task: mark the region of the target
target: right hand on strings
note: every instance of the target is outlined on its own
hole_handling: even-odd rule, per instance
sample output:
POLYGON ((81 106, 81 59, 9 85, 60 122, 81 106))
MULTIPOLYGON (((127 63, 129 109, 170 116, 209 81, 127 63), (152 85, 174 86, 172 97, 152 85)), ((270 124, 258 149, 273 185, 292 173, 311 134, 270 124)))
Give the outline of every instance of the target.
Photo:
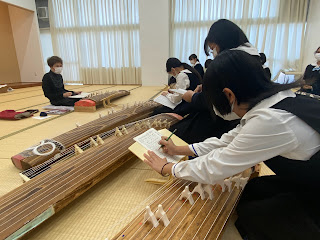
POLYGON ((66 97, 72 96, 72 92, 65 92, 64 94, 63 92, 63 97, 68 98, 66 97))
POLYGON ((171 155, 176 155, 176 147, 177 147, 170 138, 168 141, 166 139, 169 137, 162 136, 160 142, 159 140, 159 144, 163 146, 162 148, 163 152, 168 154, 171 155))

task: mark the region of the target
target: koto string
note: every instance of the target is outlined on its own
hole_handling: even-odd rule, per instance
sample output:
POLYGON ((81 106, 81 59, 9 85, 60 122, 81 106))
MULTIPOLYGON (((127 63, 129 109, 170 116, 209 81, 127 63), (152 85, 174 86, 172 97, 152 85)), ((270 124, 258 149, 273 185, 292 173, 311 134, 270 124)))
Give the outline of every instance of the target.
MULTIPOLYGON (((193 206, 192 204, 187 212, 181 220, 177 227, 176 227, 174 231, 169 237, 170 239, 174 233, 177 229, 188 214, 192 209, 192 205, 193 206)), ((177 217, 178 212, 180 211, 183 206, 183 205, 187 203, 188 205, 188 200, 183 202, 183 203, 177 211, 172 218, 173 220, 176 215, 177 217)), ((199 195, 194 203, 194 205, 197 203, 200 198, 200 197, 199 195)), ((166 226, 160 233, 156 239, 158 239, 160 235, 166 228, 166 226)))
MULTIPOLYGON (((22 173, 30 173, 41 170, 43 168, 53 162, 58 162, 58 161, 54 155, 53 157, 49 159, 45 162, 39 165, 29 169, 26 170, 22 173)), ((82 141, 82 142, 76 144, 84 150, 88 148, 90 145, 90 138, 87 139, 82 141)), ((57 154, 60 154, 58 158, 62 158, 61 155, 68 155, 68 153, 74 153, 74 146, 70 146, 70 147, 59 153, 57 154)), ((114 134, 115 130, 113 129, 106 132, 100 134, 100 137, 103 139, 114 134)), ((129 123, 124 125, 127 129, 128 128, 138 122, 145 121, 143 120, 137 120, 137 121, 129 123)), ((151 116, 153 117, 149 117, 148 120, 151 120, 157 116, 151 116)), ((91 137, 95 140, 98 138, 95 136, 91 137)), ((63 160, 65 159, 61 159, 59 161, 63 160)))
MULTIPOLYGON (((178 196, 171 204, 167 209, 166 212, 167 213, 172 206, 179 200, 181 194, 178 195, 178 196)), ((151 232, 154 228, 153 226, 148 233, 147 233, 143 239, 145 239, 151 232)), ((179 191, 182 191, 185 184, 183 185, 175 191, 181 190, 179 191)), ((188 200, 184 201, 182 205, 177 211, 178 212, 187 201, 188 200)), ((161 234, 166 227, 164 227, 164 229, 160 232, 159 236, 161 234)), ((177 213, 174 215, 173 216, 170 221, 175 217, 177 213)), ((191 186, 189 185, 193 183, 191 182, 189 182, 188 186, 191 186)), ((160 224, 160 220, 163 218, 161 217, 158 221, 160 224)), ((168 197, 166 200, 167 200, 170 198, 168 197)), ((173 195, 172 193, 171 197, 173 195)), ((164 202, 166 202, 165 200, 164 202)))
MULTIPOLYGON (((47 181, 43 182, 39 182, 43 179, 35 179, 37 180, 33 182, 35 183, 43 185, 45 183, 49 180, 50 181, 55 173, 53 172, 54 173, 50 173, 50 174, 47 181)), ((101 161, 100 156, 104 154, 104 152, 100 153, 101 154, 95 155, 95 154, 91 152, 88 156, 88 158, 92 156, 93 155, 98 157, 92 161, 101 161)), ((67 162, 69 163, 65 165, 65 169, 60 169, 60 171, 58 173, 64 172, 66 168, 70 167, 70 166, 74 165, 74 162, 67 162)), ((26 193, 30 188, 33 188, 33 186, 28 186, 28 189, 27 187, 23 189, 22 193, 26 193)), ((118 146, 115 146, 110 149, 112 150, 118 148, 118 146)), ((79 157, 79 158, 83 158, 80 154, 79 157)), ((113 152, 116 153, 118 153, 118 151, 113 152)), ((79 160, 76 161, 79 162, 79 160)), ((131 140, 130 138, 129 141, 131 140)), ((85 156, 86 157, 87 159, 87 156, 85 156)))
MULTIPOLYGON (((110 136, 114 134, 115 130, 114 129, 112 130, 107 132, 107 136, 110 136)), ((26 193, 31 187, 32 189, 32 186, 31 186, 26 187, 24 189, 26 193)), ((73 162, 69 162, 66 166, 68 167, 74 164, 73 162)), ((134 123, 133 124, 131 123, 128 124, 127 123, 127 128, 130 129, 130 126, 129 125, 131 125, 131 128, 134 123)), ((7 198, 2 198, 2 202, 3 201, 8 198, 10 194, 5 197, 7 198)), ((152 116, 154 117, 150 117, 150 119, 156 118, 158 116, 152 116)), ((141 122, 145 120, 140 120, 136 122, 142 121, 141 122)), ((34 182, 36 181, 33 182, 38 183, 38 181, 34 182)), ((144 129, 141 130, 144 131, 144 129)), ((63 171, 65 170, 60 170, 63 171)), ((146 128, 145 130, 147 130, 146 128)), ((134 131, 136 131, 135 129, 134 131)), ((92 154, 91 152, 90 154, 92 154)), ((12 194, 14 194, 13 192, 12 194)), ((0 202, 1 204, 1 200, 0 202)))
MULTIPOLYGON (((128 142, 132 139, 130 139, 125 142, 128 142)), ((71 176, 77 173, 76 171, 75 173, 71 175, 71 176)), ((100 161, 100 156, 98 156, 98 157, 100 161)), ((58 191, 61 187, 57 189, 58 191)), ((101 169, 96 170, 95 172, 99 170, 101 169)), ((35 205, 34 203, 31 207, 34 205, 35 205)), ((61 194, 60 192, 59 196, 61 194)), ((82 170, 81 168, 80 171, 82 170)), ((25 211, 27 210, 26 208, 25 211)), ((126 145, 126 147, 127 147, 127 146, 126 145)), ((117 153, 117 152, 116 151, 116 153, 117 153)), ((92 174, 91 173, 91 175, 92 175, 92 174)), ((70 179, 70 176, 69 177, 70 179)), ((63 187, 63 186, 62 185, 62 187, 63 187)), ((39 208, 39 207, 38 206, 38 208, 39 208)), ((2 225, 3 225, 3 224, 2 223, 2 225)))
MULTIPOLYGON (((105 119, 100 118, 95 120, 94 119, 94 123, 90 122, 81 126, 81 129, 75 129, 71 130, 71 132, 63 134, 53 139, 63 142, 65 146, 66 145, 74 144, 79 138, 83 138, 83 135, 89 135, 86 133, 90 132, 94 132, 105 126, 105 119), (101 126, 96 126, 97 124, 101 124, 101 126), (76 133, 72 133, 72 131, 76 131, 76 133), (84 129, 85 127, 90 129, 84 129)), ((142 106, 133 106, 129 109, 121 110, 115 113, 117 115, 111 116, 114 118, 112 118, 108 120, 110 125, 116 123, 125 117, 123 115, 129 115, 126 117, 129 117, 137 112, 137 110, 144 111, 149 109, 147 108, 154 105, 151 103, 146 103, 146 107, 144 103, 142 106), (132 113, 130 112, 134 110, 132 113)), ((110 118, 110 115, 106 116, 102 118, 108 117, 110 118)), ((45 150, 45 147, 42 148, 45 150)))
MULTIPOLYGON (((47 190, 41 194, 38 195, 41 195, 36 197, 41 199, 35 202, 30 206, 29 206, 14 216, 13 218, 18 216, 25 212, 35 205, 40 201, 41 201, 43 197, 40 196, 46 193, 46 192, 50 190, 50 189, 47 190)), ((47 199, 50 195, 57 196, 58 196, 64 193, 64 192, 73 186, 75 185, 70 186, 68 189, 66 189, 61 193, 57 194, 53 194, 59 189, 64 187, 64 184, 54 191, 51 191, 50 194, 48 194, 46 195, 47 199)), ((71 177, 75 174, 81 171, 83 172, 80 174, 82 175, 89 176, 84 174, 85 173, 88 171, 83 171, 82 170, 86 169, 90 170, 92 167, 90 169, 86 168, 82 169, 80 169, 80 171, 78 171, 72 174, 66 178, 63 179, 65 180, 69 180, 67 179, 71 177)), ((38 208, 34 209, 34 211, 30 211, 27 213, 27 217, 29 215, 41 207, 43 206, 39 206, 38 208)), ((94 171, 94 173, 99 170, 103 168, 99 168, 98 170, 94 171)), ((77 176, 74 180, 75 180, 80 177, 77 176)), ((24 205, 20 206, 18 207, 24 207, 24 205)), ((17 210, 13 212, 15 212, 19 210, 18 208, 17 210)), ((7 229, 7 228, 2 231, 0 232, 2 232, 7 229)), ((0 226, 3 226, 3 222, 2 224, 0 226)), ((59 177, 62 178, 63 178, 63 176, 59 177)), ((81 180, 82 178, 78 179, 81 180)), ((128 142, 130 141, 125 141, 128 142)), ((119 147, 118 145, 117 147, 119 147)), ((112 155, 114 155, 113 153, 112 155)), ((91 173, 90 175, 92 175, 91 173)), ((1 219, 3 219, 2 217, 1 219)))
MULTIPOLYGON (((185 182, 182 186, 178 188, 162 202, 165 202, 173 195, 178 191, 179 191, 180 188, 184 186, 187 182, 185 182)), ((130 239, 135 236, 136 232, 137 234, 139 230, 143 227, 146 222, 143 222, 143 223, 135 232, 131 237, 130 239)), ((177 183, 175 186, 171 186, 167 191, 163 193, 161 197, 165 195, 167 193, 174 187, 177 185, 177 183)), ((125 229, 125 231, 123 231, 121 235, 123 235, 128 228, 132 226, 134 223, 134 221, 132 221, 129 226, 125 229)), ((143 210, 142 212, 140 212, 139 216, 136 217, 135 219, 136 219, 145 213, 144 212, 143 210)), ((160 197, 154 201, 153 200, 153 204, 156 200, 160 199, 160 197)), ((179 181, 179 182, 180 183, 182 180, 179 181)), ((150 206, 152 204, 151 202, 150 206)), ((190 186, 190 183, 189 184, 190 186)))
MULTIPOLYGON (((51 175, 46 176, 48 177, 48 180, 44 181, 46 180, 41 178, 40 179, 36 179, 32 182, 34 183, 42 186, 45 183, 49 182, 54 176, 55 172, 53 172, 49 174, 51 175), (45 181, 44 183, 42 182, 45 181)), ((26 187, 25 187, 21 193, 19 193, 14 193, 10 195, 6 196, 6 198, 3 198, 2 201, 9 199, 11 199, 16 196, 11 196, 13 195, 17 195, 21 196, 21 194, 22 193, 27 193, 33 186, 28 185, 30 186, 26 187)), ((69 167, 74 165, 74 162, 71 162, 71 161, 63 167, 66 167, 63 169, 60 169, 58 173, 65 171, 64 169, 65 169, 69 167)), ((86 154, 89 156, 85 156, 85 159, 89 158, 93 155, 93 157, 96 157, 93 152, 89 153, 91 154, 86 154)), ((93 161, 100 161, 100 158, 94 158, 95 160, 93 161)), ((99 156, 104 154, 105 153, 101 153, 99 156)), ((110 150, 112 150, 117 147, 115 147, 110 150)), ((118 151, 114 152, 117 153, 117 152, 118 151)), ((78 162, 80 161, 78 160, 77 160, 78 162)), ((144 131, 143 129, 142 131, 144 131)), ((80 155, 79 157, 81 157, 80 155)), ((83 160, 85 161, 87 160, 83 160)), ((129 127, 128 128, 129 130, 129 127)))
MULTIPOLYGON (((137 206, 133 209, 138 209, 139 206, 139 209, 140 213, 136 216, 134 218, 129 225, 126 226, 124 231, 122 231, 121 235, 123 235, 134 223, 140 216, 144 214, 144 211, 141 211, 140 205, 141 207, 142 205, 144 209, 146 205, 151 205, 158 200, 167 193, 173 188, 181 182, 182 180, 178 179, 180 180, 175 181, 174 185, 168 182, 163 185, 163 186, 153 193, 150 196, 137 206), (163 191, 160 195, 156 197, 153 201, 147 204, 148 200, 152 198, 152 196, 157 194, 161 191, 163 191), (171 185, 168 189, 166 185, 168 185, 171 184, 171 185)), ((114 227, 118 225, 129 216, 132 215, 133 211, 131 210, 127 215, 111 227, 107 228, 109 229, 114 227)), ((106 231, 105 230, 104 233, 101 235, 104 236, 106 235, 106 231)), ((182 184, 185 185, 186 183, 182 184)))
MULTIPOLYGON (((218 235, 220 235, 223 229, 221 229, 218 235)), ((211 227, 207 234, 208 236, 210 229, 211 231, 212 226, 211 227)), ((240 193, 241 193, 243 189, 241 189, 240 193)), ((240 196, 240 194, 237 199, 238 200, 240 196)), ((228 220, 224 221, 227 222, 227 221, 228 220)), ((230 212, 230 214, 231 214, 231 213, 230 212)), ((230 215, 229 214, 229 216, 230 216, 230 215)), ((217 238, 216 237, 216 239, 217 239, 217 238)))
MULTIPOLYGON (((205 239, 211 231, 211 230, 216 222, 220 214, 227 202, 233 192, 235 188, 235 186, 233 186, 233 188, 231 192, 229 193, 228 197, 221 208, 218 214, 217 215, 217 216, 212 224, 209 229, 206 235, 205 234, 205 239)), ((195 234, 193 239, 197 236, 195 234)))
MULTIPOLYGON (((26 170, 22 173, 31 173, 37 171, 38 171, 48 165, 53 162, 58 162, 58 161, 54 155, 53 157, 49 159, 45 162, 39 165, 29 169, 26 170)), ((84 150, 88 148, 90 145, 90 138, 87 139, 82 141, 82 142, 76 144, 84 150)), ((68 153, 74 152, 74 146, 70 146, 70 147, 59 153, 57 154, 60 154, 58 158, 62 158, 61 155, 68 155, 68 153)), ((114 129, 100 134, 100 137, 103 139, 114 134, 115 130, 114 129)), ((143 121, 144 120, 140 120, 133 122, 123 125, 127 128, 135 124, 135 123, 143 121)), ((95 136, 91 137, 95 140, 98 138, 95 136)), ((147 119, 153 119, 155 116, 151 117, 147 119)), ((61 159, 59 161, 63 160, 65 159, 61 159)))
MULTIPOLYGON (((199 214, 202 209, 205 205, 209 199, 209 197, 208 197, 205 203, 198 212, 194 218, 189 225, 185 231, 185 232, 181 237, 180 239, 183 239, 184 236, 194 221, 199 214)), ((213 191, 214 193, 214 189, 215 190, 217 185, 215 184, 213 191)))

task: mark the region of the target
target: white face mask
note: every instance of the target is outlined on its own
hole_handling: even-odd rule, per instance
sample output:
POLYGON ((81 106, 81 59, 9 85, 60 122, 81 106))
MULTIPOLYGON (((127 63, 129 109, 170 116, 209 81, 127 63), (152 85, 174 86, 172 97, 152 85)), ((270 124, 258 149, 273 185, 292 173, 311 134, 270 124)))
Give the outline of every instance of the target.
POLYGON ((192 66, 195 66, 196 61, 195 60, 191 60, 190 62, 192 66))
POLYGON ((54 73, 59 74, 61 74, 63 69, 62 67, 55 67, 55 69, 54 73))
POLYGON ((216 49, 216 47, 212 49, 212 53, 214 58, 218 55, 218 53, 216 49))
POLYGON ((237 114, 233 112, 234 102, 233 102, 231 106, 231 113, 224 115, 222 115, 213 105, 213 109, 216 115, 220 117, 225 120, 230 121, 238 119, 240 119, 240 118, 237 114))
POLYGON ((320 53, 315 53, 314 55, 317 61, 320 61, 320 53))

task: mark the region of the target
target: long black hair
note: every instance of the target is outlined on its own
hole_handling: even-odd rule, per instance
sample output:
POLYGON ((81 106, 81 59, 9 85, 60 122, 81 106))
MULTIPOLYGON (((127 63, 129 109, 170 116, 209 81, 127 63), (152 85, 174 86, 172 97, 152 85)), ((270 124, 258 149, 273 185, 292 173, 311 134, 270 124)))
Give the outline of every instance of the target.
POLYGON ((202 82, 202 78, 200 74, 199 74, 197 70, 196 70, 188 64, 186 63, 182 63, 179 59, 175 58, 169 58, 166 63, 166 70, 168 73, 171 72, 171 68, 182 67, 185 69, 187 69, 191 72, 196 75, 200 82, 202 82))
POLYGON ((271 81, 266 75, 259 59, 241 50, 226 50, 214 59, 209 66, 204 77, 203 90, 211 107, 213 104, 217 110, 223 115, 225 115, 231 112, 230 104, 223 91, 224 88, 229 88, 235 95, 238 104, 243 103, 249 103, 249 110, 261 101, 281 91, 300 86, 300 82, 297 82, 289 84, 278 84, 271 81))
POLYGON ((195 59, 197 60, 195 61, 199 61, 196 54, 191 54, 188 59, 190 60, 195 59))
POLYGON ((227 49, 237 48, 238 47, 245 44, 247 42, 249 42, 246 36, 242 30, 234 23, 233 22, 226 19, 219 19, 219 20, 213 23, 209 31, 204 43, 204 50, 207 56, 209 56, 209 48, 208 44, 210 43, 214 43, 218 45, 220 49, 220 53, 221 52, 227 49))

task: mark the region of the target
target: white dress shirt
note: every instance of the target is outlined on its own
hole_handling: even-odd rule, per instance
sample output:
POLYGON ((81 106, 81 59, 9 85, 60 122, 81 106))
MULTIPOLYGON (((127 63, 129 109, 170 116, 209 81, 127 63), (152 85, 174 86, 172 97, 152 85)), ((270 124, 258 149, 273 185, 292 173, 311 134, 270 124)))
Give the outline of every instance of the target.
MULTIPOLYGON (((176 83, 175 88, 178 89, 182 89, 186 90, 190 85, 190 80, 187 74, 185 73, 190 73, 192 72, 187 69, 185 69, 181 71, 180 72, 176 78, 176 83)), ((179 103, 182 99, 182 95, 177 93, 171 94, 173 93, 169 93, 165 96, 172 102, 175 103, 179 103)))
POLYGON ((192 160, 187 161, 175 164, 172 169, 173 176, 201 183, 213 184, 217 181, 241 172, 258 163, 279 155, 294 160, 309 160, 314 154, 320 150, 320 135, 312 128, 296 116, 286 111, 272 108, 269 108, 287 97, 295 97, 295 94, 290 90, 286 90, 278 93, 262 101, 244 115, 236 128, 222 135, 220 139, 214 137, 207 139, 203 142, 189 145, 189 147, 198 157, 192 160))

